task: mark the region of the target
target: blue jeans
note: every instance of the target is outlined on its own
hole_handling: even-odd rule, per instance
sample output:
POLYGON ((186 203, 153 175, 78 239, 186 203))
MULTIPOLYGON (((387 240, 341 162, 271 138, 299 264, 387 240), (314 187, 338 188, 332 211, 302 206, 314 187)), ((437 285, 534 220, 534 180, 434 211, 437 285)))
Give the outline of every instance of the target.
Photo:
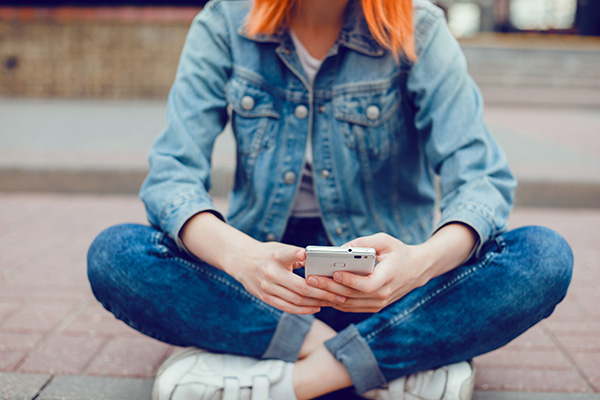
MULTIPOLYGON (((262 302, 246 291, 242 285, 225 273, 182 252, 168 235, 150 226, 128 224, 111 227, 100 234, 92 244, 88 256, 88 274, 94 294, 106 309, 135 329, 160 341, 179 346, 193 346, 213 351, 263 358, 276 358, 292 362, 296 360, 302 343, 315 316, 330 325, 340 333, 325 343, 330 352, 345 365, 359 394, 404 375, 470 359, 503 346, 549 315, 565 296, 571 278, 573 259, 569 244, 555 232, 543 227, 527 227, 504 233, 485 244, 478 257, 414 290, 401 299, 375 314, 346 313, 327 308, 314 316, 300 316, 285 313, 262 302)), ((329 244, 319 220, 306 221, 291 219, 283 241, 294 245, 329 244)))

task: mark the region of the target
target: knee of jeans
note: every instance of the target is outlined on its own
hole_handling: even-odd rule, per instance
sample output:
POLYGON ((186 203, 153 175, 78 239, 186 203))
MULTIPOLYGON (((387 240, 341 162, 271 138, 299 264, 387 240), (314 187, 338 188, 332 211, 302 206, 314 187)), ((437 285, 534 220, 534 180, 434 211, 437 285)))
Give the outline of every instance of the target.
POLYGON ((131 241, 126 238, 131 235, 131 231, 134 226, 130 224, 122 224, 109 227, 100 233, 91 244, 87 256, 87 266, 88 278, 93 292, 97 299, 101 301, 104 294, 111 290, 110 283, 115 280, 110 276, 115 273, 123 262, 124 250, 125 244, 131 241))
POLYGON ((541 281, 539 283, 539 288, 545 291, 545 298, 547 305, 553 309, 566 295, 572 277, 573 265, 573 254, 571 248, 565 239, 559 234, 553 230, 548 228, 538 226, 525 228, 526 238, 521 242, 530 256, 529 266, 533 269, 532 273, 536 274, 541 281))

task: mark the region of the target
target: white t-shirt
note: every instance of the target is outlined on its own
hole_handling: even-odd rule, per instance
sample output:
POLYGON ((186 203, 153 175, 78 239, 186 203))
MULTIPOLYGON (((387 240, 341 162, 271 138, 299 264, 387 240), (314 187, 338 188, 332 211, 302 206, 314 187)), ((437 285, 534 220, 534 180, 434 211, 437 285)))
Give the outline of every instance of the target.
MULTIPOLYGON (((304 218, 320 217, 320 211, 314 191, 312 169, 312 146, 310 136, 306 148, 299 192, 295 199, 292 211, 292 216, 304 218)), ((312 57, 293 31, 289 31, 295 47, 297 55, 307 77, 309 84, 313 86, 315 77, 323 61, 312 57)))

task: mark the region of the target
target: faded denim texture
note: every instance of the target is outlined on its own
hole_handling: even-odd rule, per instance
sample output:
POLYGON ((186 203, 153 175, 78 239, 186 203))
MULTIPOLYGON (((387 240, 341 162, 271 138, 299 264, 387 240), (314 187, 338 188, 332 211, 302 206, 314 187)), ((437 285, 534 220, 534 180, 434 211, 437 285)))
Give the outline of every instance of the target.
POLYGON ((442 12, 427 2, 415 1, 417 63, 397 60, 373 40, 354 1, 349 8, 346 24, 316 76, 314 87, 309 87, 287 31, 271 36, 250 37, 243 31, 243 20, 250 6, 247 1, 218 0, 208 4, 193 22, 181 58, 177 76, 169 97, 166 126, 150 153, 151 170, 141 190, 150 222, 176 239, 184 223, 197 212, 211 211, 235 227, 259 240, 281 240, 298 189, 307 140, 312 140, 314 187, 329 241, 338 246, 357 237, 386 232, 408 244, 422 243, 435 231, 436 175, 440 176, 442 217, 438 226, 457 220, 470 226, 478 233, 480 245, 505 230, 516 184, 504 154, 482 121, 483 104, 480 93, 467 72, 465 59, 458 44, 449 33, 442 12), (237 166, 234 186, 226 219, 216 210, 208 192, 210 185, 210 158, 215 140, 228 120, 228 107, 231 112, 232 127, 237 143, 237 166))

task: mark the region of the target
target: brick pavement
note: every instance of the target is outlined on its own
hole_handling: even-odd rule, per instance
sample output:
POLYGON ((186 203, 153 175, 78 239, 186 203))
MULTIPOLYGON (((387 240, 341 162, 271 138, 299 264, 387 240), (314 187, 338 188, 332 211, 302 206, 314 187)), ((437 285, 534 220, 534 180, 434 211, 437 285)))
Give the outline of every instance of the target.
MULTIPOLYGON (((135 197, 38 194, 4 194, 0 195, 0 230, 2 237, 0 256, 0 383, 3 373, 33 374, 25 377, 59 376, 58 382, 69 382, 69 376, 137 378, 151 378, 158 365, 172 351, 171 347, 139 334, 115 319, 94 300, 86 280, 85 261, 87 247, 97 233, 106 226, 121 222, 145 222, 143 205, 135 197)), ((572 245, 575 255, 575 274, 569 294, 553 315, 504 348, 475 359, 479 369, 476 384, 479 393, 489 393, 489 398, 494 398, 495 391, 532 392, 587 393, 591 396, 600 391, 600 265, 600 244, 596 229, 600 224, 600 210, 578 210, 521 208, 516 210, 511 218, 512 227, 530 224, 542 224, 553 228, 563 234, 572 245)), ((218 198, 218 204, 224 209, 227 202, 218 198)))

